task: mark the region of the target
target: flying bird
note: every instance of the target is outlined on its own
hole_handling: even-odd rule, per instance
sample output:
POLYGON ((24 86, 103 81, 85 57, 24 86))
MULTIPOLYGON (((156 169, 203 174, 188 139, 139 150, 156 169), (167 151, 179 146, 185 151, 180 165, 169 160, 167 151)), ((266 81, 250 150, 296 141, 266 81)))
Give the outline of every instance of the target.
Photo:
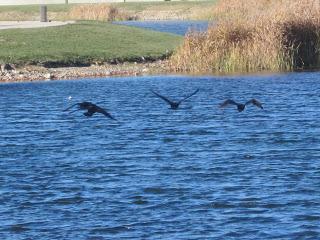
POLYGON ((231 105, 235 105, 237 106, 237 110, 240 112, 242 112, 248 104, 252 104, 262 109, 263 109, 263 107, 261 103, 257 100, 256 99, 252 99, 248 101, 244 104, 238 103, 231 99, 227 99, 227 100, 220 104, 220 108, 227 107, 225 106, 231 105))
POLYGON ((82 110, 86 110, 88 111, 84 113, 85 116, 90 117, 95 113, 100 113, 109 118, 113 120, 117 120, 115 118, 104 109, 90 102, 82 102, 80 103, 76 103, 64 110, 62 111, 67 111, 74 107, 75 106, 77 106, 77 109, 70 112, 71 113, 75 112, 76 111, 82 110))
POLYGON ((179 108, 179 106, 182 102, 186 100, 197 93, 200 90, 198 89, 191 94, 179 101, 178 102, 169 100, 168 98, 163 96, 152 90, 150 91, 153 93, 157 96, 165 101, 170 105, 170 109, 171 109, 175 110, 179 108))

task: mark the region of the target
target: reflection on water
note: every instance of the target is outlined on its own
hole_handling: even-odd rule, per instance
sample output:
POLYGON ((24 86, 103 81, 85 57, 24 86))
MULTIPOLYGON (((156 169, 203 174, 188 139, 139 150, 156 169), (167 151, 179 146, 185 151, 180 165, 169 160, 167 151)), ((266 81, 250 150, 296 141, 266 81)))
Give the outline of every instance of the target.
POLYGON ((122 21, 112 22, 115 24, 125 25, 130 26, 139 27, 149 29, 156 31, 165 32, 181 35, 185 35, 189 30, 206 31, 208 27, 208 21, 194 21, 190 20, 185 21, 173 20, 163 20, 161 21, 122 21))
POLYGON ((0 239, 204 239, 320 239, 320 153, 319 100, 320 92, 319 73, 300 73, 265 76, 213 77, 158 76, 152 77, 116 78, 38 83, 0 84, 0 149, 0 239), (73 103, 87 100, 107 108, 121 123, 119 124, 99 114, 87 119, 81 112, 70 114, 61 111, 73 103), (252 97, 259 99, 264 105, 264 111, 252 106, 239 113, 233 107, 222 110, 217 105, 228 97, 243 102, 252 97), (150 88, 160 92, 173 99, 179 99, 198 88, 199 92, 182 104, 185 109, 175 111, 168 109, 167 104, 151 93, 150 88))

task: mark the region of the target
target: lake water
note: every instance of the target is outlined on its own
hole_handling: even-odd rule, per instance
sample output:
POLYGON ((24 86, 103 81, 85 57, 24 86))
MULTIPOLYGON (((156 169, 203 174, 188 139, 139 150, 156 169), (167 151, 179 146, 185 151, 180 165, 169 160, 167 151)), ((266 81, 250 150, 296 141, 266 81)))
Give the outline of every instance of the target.
POLYGON ((158 21, 118 21, 113 24, 117 24, 144 28, 156 31, 165 32, 181 35, 185 35, 189 30, 205 31, 208 27, 208 21, 195 21, 191 20, 187 21, 171 20, 164 20, 160 21, 156 20, 158 21))
POLYGON ((212 77, 154 76, 26 83, 0 84, 0 209, 0 239, 209 239, 320 239, 320 114, 319 101, 320 91, 319 72, 254 76, 212 77), (71 114, 61 111, 78 101, 92 101, 107 109, 118 119, 119 124, 99 114, 89 118, 84 116, 82 111, 71 114), (218 104, 228 97, 243 103, 254 96, 264 104, 264 111, 252 105, 239 114, 234 107, 219 109, 218 104), (198 88, 199 92, 181 105, 182 109, 176 111, 168 109, 166 103, 151 93, 150 88, 174 99, 179 99, 198 88))

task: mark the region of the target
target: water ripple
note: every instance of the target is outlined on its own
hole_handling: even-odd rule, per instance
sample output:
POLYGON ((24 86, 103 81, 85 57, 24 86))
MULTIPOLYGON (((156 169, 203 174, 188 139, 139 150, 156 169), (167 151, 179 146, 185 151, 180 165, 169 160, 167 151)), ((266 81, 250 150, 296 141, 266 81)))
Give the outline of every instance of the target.
POLYGON ((205 77, 173 76, 162 76, 126 78, 92 79, 38 83, 0 84, 0 108, 0 211, 0 239, 7 239, 285 239, 320 239, 320 184, 320 135, 318 102, 320 93, 319 72, 259 76, 205 77), (121 124, 115 124, 100 114, 88 119, 80 112, 66 114, 61 111, 76 101, 97 101, 118 118, 121 124), (200 88, 199 93, 182 104, 184 109, 173 111, 162 101, 150 93, 149 89, 156 89, 175 99, 196 88, 200 88), (251 106, 240 114, 233 108, 219 109, 217 105, 227 98, 245 102, 250 96, 262 101, 265 107, 263 111, 251 106), (68 101, 67 96, 73 96, 73 101, 68 101))

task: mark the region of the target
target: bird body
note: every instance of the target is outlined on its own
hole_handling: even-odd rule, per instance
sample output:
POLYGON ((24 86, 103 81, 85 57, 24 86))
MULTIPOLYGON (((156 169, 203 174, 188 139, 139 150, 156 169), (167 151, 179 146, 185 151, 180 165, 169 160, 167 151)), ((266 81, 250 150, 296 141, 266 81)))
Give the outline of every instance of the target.
POLYGON ((231 99, 229 99, 225 100, 222 104, 221 102, 220 107, 221 108, 225 107, 229 105, 233 105, 237 106, 237 110, 240 112, 242 112, 245 108, 247 105, 252 104, 262 109, 263 109, 263 107, 261 103, 257 100, 256 99, 252 99, 248 101, 244 104, 235 102, 235 101, 231 99))
POLYGON ((170 109, 177 110, 182 102, 186 100, 197 93, 200 90, 198 89, 191 94, 179 101, 173 101, 169 99, 168 98, 163 96, 152 90, 150 91, 153 93, 157 96, 162 99, 170 105, 170 109))
POLYGON ((80 102, 82 103, 78 103, 74 104, 63 111, 67 111, 75 106, 79 106, 77 107, 79 108, 69 113, 71 113, 80 110, 86 110, 88 111, 84 113, 85 116, 90 117, 94 115, 92 114, 99 113, 100 113, 109 118, 113 120, 116 120, 113 116, 104 109, 90 102, 80 102))

